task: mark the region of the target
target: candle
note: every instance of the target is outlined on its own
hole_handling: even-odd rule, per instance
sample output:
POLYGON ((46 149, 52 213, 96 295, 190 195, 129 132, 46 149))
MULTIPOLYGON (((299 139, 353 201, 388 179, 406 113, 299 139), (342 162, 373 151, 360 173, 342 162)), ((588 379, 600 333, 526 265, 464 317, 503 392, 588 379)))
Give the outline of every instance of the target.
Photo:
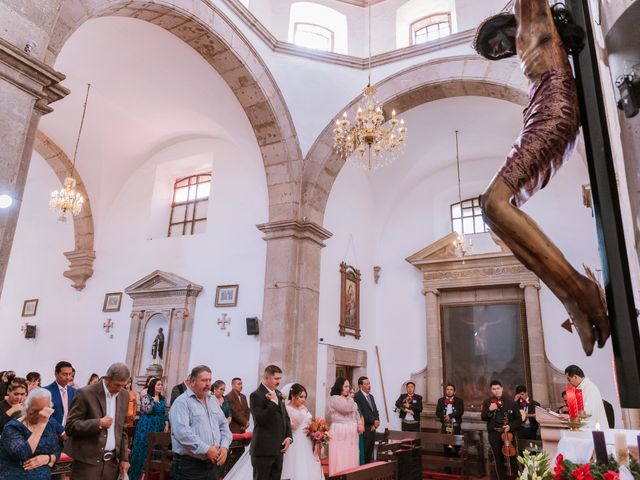
POLYGON ((575 390, 577 405, 578 412, 582 412, 584 411, 584 407, 583 394, 582 389, 576 388, 575 390))
POLYGON ((607 452, 604 432, 600 430, 600 425, 596 423, 596 430, 593 430, 592 433, 596 458, 596 462, 600 464, 608 464, 608 457, 607 452))
POLYGON ((566 398, 567 404, 569 411, 569 415, 572 420, 578 417, 578 411, 576 395, 575 388, 568 386, 566 389, 566 398))
POLYGON ((628 465, 628 451, 626 437, 625 433, 621 432, 616 432, 614 435, 614 440, 616 456, 619 464, 628 465))

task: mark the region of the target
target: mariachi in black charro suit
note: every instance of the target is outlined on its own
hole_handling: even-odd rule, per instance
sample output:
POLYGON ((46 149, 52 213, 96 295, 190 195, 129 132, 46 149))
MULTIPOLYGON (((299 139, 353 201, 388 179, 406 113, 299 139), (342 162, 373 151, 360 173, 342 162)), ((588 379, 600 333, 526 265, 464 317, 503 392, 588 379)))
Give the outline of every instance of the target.
POLYGON ((280 480, 282 467, 283 455, 281 451, 283 447, 282 444, 285 438, 292 438, 290 420, 287 413, 284 399, 280 391, 275 390, 278 402, 277 404, 266 397, 269 391, 262 383, 250 396, 250 408, 255 424, 250 449, 251 459, 254 471, 253 480, 280 480))
POLYGON ((461 431, 462 417, 464 413, 464 403, 462 399, 456 396, 448 397, 445 396, 440 398, 437 403, 435 415, 440 419, 441 425, 441 433, 446 433, 447 424, 446 420, 448 405, 451 404, 451 412, 448 416, 452 420, 453 426, 453 434, 460 435, 461 431))
MULTIPOLYGON (((482 406, 481 415, 482 420, 487 422, 488 439, 494 455, 498 479, 501 480, 506 477, 505 467, 506 461, 502 451, 503 443, 501 436, 505 425, 508 425, 510 432, 516 433, 522 422, 521 415, 517 403, 504 397, 498 398, 493 397, 484 401, 482 406), (490 407, 493 402, 499 407, 491 412, 490 407)), ((512 472, 517 472, 517 467, 516 456, 510 457, 510 468, 512 472)))
POLYGON ((423 401, 422 396, 415 394, 411 395, 404 393, 400 395, 395 404, 397 410, 399 411, 399 415, 402 422, 401 430, 406 431, 413 431, 420 432, 420 415, 423 409, 423 401), (407 419, 407 414, 410 413, 413 419, 407 419))

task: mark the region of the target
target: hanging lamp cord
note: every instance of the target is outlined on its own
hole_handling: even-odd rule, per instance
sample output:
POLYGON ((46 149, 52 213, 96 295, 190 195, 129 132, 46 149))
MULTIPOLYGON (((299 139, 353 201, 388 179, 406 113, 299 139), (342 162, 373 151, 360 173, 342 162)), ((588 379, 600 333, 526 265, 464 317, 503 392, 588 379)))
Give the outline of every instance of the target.
POLYGON ((462 210, 461 191, 461 184, 460 171, 459 152, 458 137, 459 131, 457 130, 455 131, 456 141, 456 155, 457 171, 458 187, 459 199, 460 207, 462 210))
POLYGON ((76 159, 78 148, 85 117, 87 106, 90 88, 91 88, 91 84, 87 84, 87 88, 86 95, 84 103, 82 116, 77 139, 74 152, 71 175, 73 178, 73 173, 75 169, 76 159))

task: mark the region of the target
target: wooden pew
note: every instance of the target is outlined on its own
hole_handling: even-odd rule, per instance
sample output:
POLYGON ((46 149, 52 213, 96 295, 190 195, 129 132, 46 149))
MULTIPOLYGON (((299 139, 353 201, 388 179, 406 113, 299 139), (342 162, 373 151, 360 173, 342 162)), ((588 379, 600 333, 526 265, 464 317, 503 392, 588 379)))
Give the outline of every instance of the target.
POLYGON ((396 471, 397 466, 395 462, 374 462, 336 473, 328 478, 328 480, 404 480, 397 478, 396 471))
POLYGON ((464 435, 452 435, 439 433, 394 431, 389 430, 385 432, 387 441, 400 440, 408 438, 414 438, 420 440, 422 459, 422 466, 423 478, 430 478, 441 477, 443 470, 448 467, 453 471, 459 472, 458 477, 466 480, 468 477, 468 471, 466 463, 467 457, 467 450, 464 435), (443 448, 450 445, 454 447, 458 447, 458 456, 446 456, 443 448))

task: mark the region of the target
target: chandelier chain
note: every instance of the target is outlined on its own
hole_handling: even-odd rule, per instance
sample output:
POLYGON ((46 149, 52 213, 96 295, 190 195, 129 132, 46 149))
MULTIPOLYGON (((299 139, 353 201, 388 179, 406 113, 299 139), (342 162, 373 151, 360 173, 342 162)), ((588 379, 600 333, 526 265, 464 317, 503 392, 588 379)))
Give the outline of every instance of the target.
POLYGON ((80 140, 81 134, 83 127, 87 106, 90 88, 91 88, 91 84, 87 84, 87 89, 83 109, 77 140, 75 146, 73 158, 71 176, 73 176, 73 171, 75 170, 76 158, 80 140))
POLYGON ((461 181, 460 172, 459 151, 459 144, 458 139, 459 131, 457 130, 455 131, 456 141, 456 156, 457 172, 458 186, 459 200, 460 206, 462 209, 461 190, 461 181))

